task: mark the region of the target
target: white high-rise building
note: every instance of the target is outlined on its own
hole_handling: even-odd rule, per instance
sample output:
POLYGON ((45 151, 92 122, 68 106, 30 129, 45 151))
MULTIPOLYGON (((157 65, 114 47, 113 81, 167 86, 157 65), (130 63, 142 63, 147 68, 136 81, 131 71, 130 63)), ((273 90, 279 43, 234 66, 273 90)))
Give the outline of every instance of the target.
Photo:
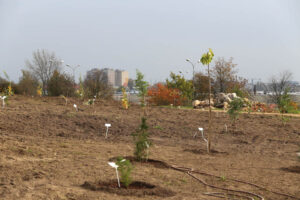
POLYGON ((129 75, 128 71, 122 70, 115 70, 115 86, 118 87, 122 86, 127 87, 128 83, 129 75))
POLYGON ((103 71, 107 79, 109 85, 110 84, 111 86, 115 86, 115 70, 107 68, 105 68, 101 71, 103 71))

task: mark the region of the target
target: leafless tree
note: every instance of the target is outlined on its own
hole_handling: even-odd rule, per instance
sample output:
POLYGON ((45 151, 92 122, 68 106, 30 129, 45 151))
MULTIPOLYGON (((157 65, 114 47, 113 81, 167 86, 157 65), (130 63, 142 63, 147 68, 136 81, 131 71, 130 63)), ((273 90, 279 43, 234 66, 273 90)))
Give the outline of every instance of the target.
POLYGON ((214 89, 218 92, 226 92, 229 86, 229 83, 233 82, 236 78, 237 71, 235 70, 236 64, 233 63, 233 59, 232 57, 227 61, 223 58, 219 58, 215 61, 215 65, 213 69, 212 70, 212 76, 215 82, 214 83, 214 89))
POLYGON ((108 78, 106 73, 104 71, 95 68, 88 71, 87 72, 84 82, 85 94, 89 97, 94 97, 95 95, 99 98, 108 98, 112 97, 113 92, 113 88, 111 86, 108 82, 108 78))
MULTIPOLYGON (((200 72, 199 72, 195 74, 194 80, 195 94, 195 98, 203 100, 208 98, 209 91, 209 87, 207 83, 208 83, 209 79, 208 76, 200 72)), ((215 91, 213 85, 214 87, 214 81, 211 77, 212 88, 210 89, 214 92, 215 91)))
POLYGON ((60 71, 62 61, 60 60, 56 57, 54 52, 50 52, 44 49, 40 50, 40 49, 37 50, 33 52, 33 57, 32 61, 26 60, 26 65, 32 74, 37 77, 42 84, 42 87, 44 94, 47 92, 47 86, 48 82, 53 74, 54 70, 60 71))
POLYGON ((21 94, 30 95, 36 95, 37 88, 39 83, 38 84, 38 79, 28 71, 26 70, 22 70, 22 75, 19 80, 18 87, 18 89, 21 94))
POLYGON ((291 90, 292 88, 291 79, 292 81, 292 73, 289 71, 283 71, 285 72, 281 72, 278 76, 274 76, 271 78, 271 82, 269 86, 269 89, 271 93, 270 96, 272 102, 278 104, 280 100, 281 97, 286 90, 291 90))

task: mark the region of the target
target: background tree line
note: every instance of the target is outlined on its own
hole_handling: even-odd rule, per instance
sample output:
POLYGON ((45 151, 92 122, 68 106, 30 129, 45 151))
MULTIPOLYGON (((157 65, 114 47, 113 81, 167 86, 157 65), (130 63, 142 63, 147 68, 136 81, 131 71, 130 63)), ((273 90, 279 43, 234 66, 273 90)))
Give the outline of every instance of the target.
MULTIPOLYGON (((88 70, 83 80, 80 76, 80 83, 76 83, 73 76, 64 72, 61 60, 56 56, 54 52, 50 52, 46 50, 37 50, 33 52, 32 59, 25 62, 26 68, 22 70, 22 75, 19 80, 18 84, 12 82, 5 72, 3 77, 0 73, 0 92, 3 93, 7 88, 10 85, 15 93, 33 96, 38 94, 37 90, 41 89, 44 95, 57 96, 62 95, 70 97, 77 96, 91 98, 95 96, 99 98, 111 98, 113 94, 114 90, 108 82, 107 77, 101 69, 94 69, 88 70)), ((209 92, 207 71, 204 67, 202 71, 197 72, 191 80, 185 78, 182 73, 176 74, 172 72, 165 82, 158 83, 151 86, 146 82, 148 92, 143 91, 143 98, 147 97, 147 101, 153 104, 162 105, 190 105, 193 99, 203 100, 208 98, 208 92, 209 92)), ((239 96, 245 97, 249 95, 249 88, 246 88, 247 80, 238 76, 237 64, 234 63, 232 58, 227 59, 223 58, 216 58, 211 69, 211 79, 212 93, 214 94, 222 92, 227 93, 235 92, 239 96)), ((270 95, 270 102, 278 104, 283 94, 291 89, 290 81, 293 75, 289 72, 285 72, 276 77, 272 76, 269 86, 264 86, 273 93, 270 95)), ((129 90, 134 90, 136 87, 136 81, 141 82, 138 78, 143 76, 142 72, 137 72, 137 80, 130 79, 128 83, 129 90)))
POLYGON ((1 93, 11 84, 13 90, 16 94, 20 94, 34 96, 38 95, 39 87, 42 91, 42 95, 57 96, 63 95, 68 97, 79 96, 79 90, 81 86, 84 91, 84 97, 90 98, 96 96, 100 98, 110 98, 113 93, 113 89, 111 85, 109 85, 106 77, 100 69, 92 69, 86 72, 83 82, 81 78, 79 84, 76 84, 74 77, 68 74, 63 71, 62 62, 55 54, 54 52, 50 52, 46 50, 35 50, 33 54, 32 60, 28 60, 25 62, 26 68, 22 70, 22 74, 19 80, 18 85, 10 81, 8 76, 4 78, 5 77, 0 76, 0 91, 1 93))

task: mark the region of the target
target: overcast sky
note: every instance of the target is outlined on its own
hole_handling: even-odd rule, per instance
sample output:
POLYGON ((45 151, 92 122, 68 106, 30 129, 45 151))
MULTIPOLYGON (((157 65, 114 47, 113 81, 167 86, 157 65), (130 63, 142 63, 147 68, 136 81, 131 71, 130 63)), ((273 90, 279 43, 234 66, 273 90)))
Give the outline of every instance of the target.
MULTIPOLYGON (((146 76, 147 80, 152 82, 164 80, 169 76, 170 71, 176 72, 181 71, 190 79, 192 72, 192 66, 184 60, 188 58, 196 62, 208 48, 212 48, 216 57, 234 58, 234 62, 238 64, 239 74, 249 79, 256 78, 268 80, 270 76, 284 70, 290 70, 294 75, 294 80, 300 81, 300 0, 294 0, 153 0, 12 0, 0 0, 0 74, 4 69, 14 81, 18 81, 21 71, 25 66, 25 59, 32 59, 32 52, 37 49, 46 49, 52 51, 67 64, 81 66, 77 73, 77 77, 93 67, 102 67, 118 68, 128 70, 131 77, 135 78, 135 69, 142 71, 146 76)), ((202 65, 197 65, 197 71, 205 69, 202 65)))

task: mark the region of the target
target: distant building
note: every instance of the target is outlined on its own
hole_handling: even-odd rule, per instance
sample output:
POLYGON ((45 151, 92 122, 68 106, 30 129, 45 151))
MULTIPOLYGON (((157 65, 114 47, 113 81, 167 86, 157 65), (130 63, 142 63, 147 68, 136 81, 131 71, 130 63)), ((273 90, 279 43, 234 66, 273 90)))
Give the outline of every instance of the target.
POLYGON ((105 68, 101 70, 104 72, 104 73, 107 79, 108 83, 109 84, 113 86, 115 86, 115 70, 107 68, 105 68))
POLYGON ((114 87, 119 87, 123 86, 127 87, 129 78, 129 73, 127 71, 123 70, 117 70, 106 68, 105 68, 101 70, 104 74, 106 77, 109 84, 114 87))
POLYGON ((128 83, 129 75, 127 71, 121 70, 116 70, 115 73, 115 86, 118 87, 122 86, 127 87, 128 83))

